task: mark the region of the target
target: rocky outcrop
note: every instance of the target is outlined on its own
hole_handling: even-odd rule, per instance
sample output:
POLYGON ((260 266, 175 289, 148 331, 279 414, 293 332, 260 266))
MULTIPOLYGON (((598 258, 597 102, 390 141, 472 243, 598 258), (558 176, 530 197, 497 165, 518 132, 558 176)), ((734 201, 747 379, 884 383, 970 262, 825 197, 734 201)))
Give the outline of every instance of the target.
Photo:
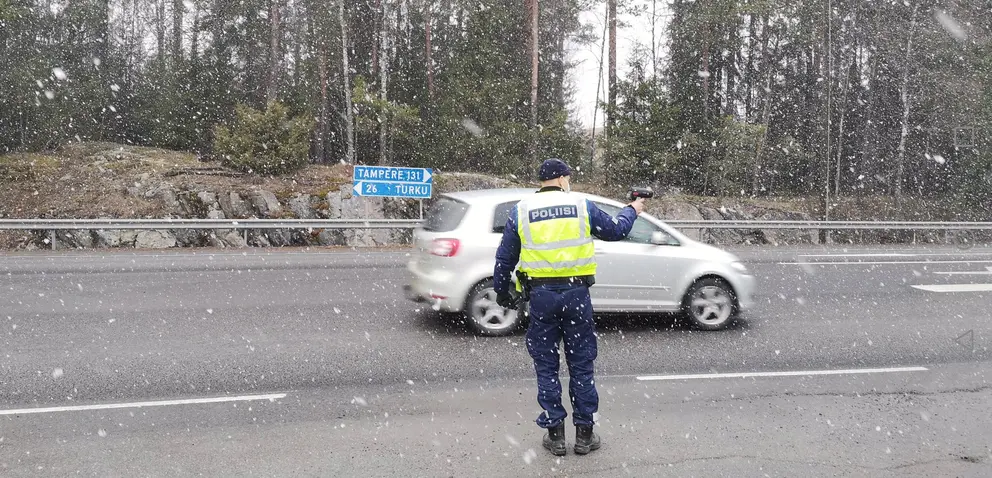
MULTIPOLYGON (((141 174, 127 192, 146 201, 158 201, 168 213, 166 217, 223 219, 280 218, 317 219, 411 219, 420 217, 421 202, 414 200, 354 196, 350 183, 341 184, 317 195, 299 191, 273 191, 257 185, 244 185, 238 190, 207 190, 181 182, 175 183, 141 174)), ((126 231, 104 230, 82 231, 60 231, 53 236, 50 231, 35 231, 25 244, 40 248, 105 248, 128 247, 147 249, 208 246, 227 248, 304 246, 336 246, 373 247, 411 243, 412 231, 405 229, 341 229, 189 230, 185 229, 126 231)), ((709 205, 699 205, 665 196, 649 201, 649 212, 664 220, 810 220, 802 213, 734 204, 722 205, 710 199, 709 205)), ((694 239, 715 244, 773 244, 778 245, 816 243, 816 231, 697 229, 681 228, 682 232, 694 239)), ((446 173, 436 176, 435 198, 443 191, 514 187, 511 181, 478 174, 462 173, 446 173)), ((424 210, 429 210, 432 200, 423 202, 424 210)))
MULTIPOLYGON (((809 216, 803 213, 748 206, 721 206, 717 208, 706 206, 697 206, 684 202, 666 202, 664 198, 660 198, 661 205, 651 207, 649 212, 663 220, 698 220, 719 221, 728 220, 739 221, 762 220, 812 220, 809 216)), ((697 229, 679 228, 682 232, 691 238, 705 242, 723 245, 740 244, 767 244, 771 245, 812 244, 817 242, 816 231, 808 230, 756 229, 697 229)))

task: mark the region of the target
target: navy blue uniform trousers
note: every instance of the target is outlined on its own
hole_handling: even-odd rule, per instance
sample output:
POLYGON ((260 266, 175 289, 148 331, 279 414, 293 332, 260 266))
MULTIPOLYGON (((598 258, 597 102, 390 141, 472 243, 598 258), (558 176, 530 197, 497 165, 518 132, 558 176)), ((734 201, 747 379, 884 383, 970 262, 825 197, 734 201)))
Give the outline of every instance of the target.
POLYGON ((550 428, 562 423, 568 415, 562 404, 562 388, 559 378, 559 343, 563 343, 569 374, 569 395, 573 411, 573 424, 578 425, 594 425, 594 415, 598 410, 599 399, 594 380, 594 361, 597 356, 597 342, 591 300, 588 287, 583 285, 537 285, 531 290, 529 327, 526 336, 528 352, 534 361, 538 387, 538 401, 543 411, 536 421, 541 428, 550 428))

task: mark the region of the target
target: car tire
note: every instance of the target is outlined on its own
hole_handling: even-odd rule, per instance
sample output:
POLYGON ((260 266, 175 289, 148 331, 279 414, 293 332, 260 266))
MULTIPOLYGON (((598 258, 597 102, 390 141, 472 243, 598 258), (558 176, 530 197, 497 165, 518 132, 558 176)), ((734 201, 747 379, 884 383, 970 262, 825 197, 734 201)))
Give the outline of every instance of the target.
POLYGON ((486 336, 500 336, 511 335, 519 329, 526 316, 527 304, 521 304, 519 310, 508 310, 496 305, 496 295, 493 279, 486 279, 475 285, 470 291, 467 297, 463 313, 466 323, 475 334, 486 336))
POLYGON ((725 280, 714 277, 706 277, 696 281, 690 286, 683 299, 682 306, 682 316, 694 327, 704 330, 720 330, 725 328, 737 317, 739 309, 737 298, 732 287, 725 280))

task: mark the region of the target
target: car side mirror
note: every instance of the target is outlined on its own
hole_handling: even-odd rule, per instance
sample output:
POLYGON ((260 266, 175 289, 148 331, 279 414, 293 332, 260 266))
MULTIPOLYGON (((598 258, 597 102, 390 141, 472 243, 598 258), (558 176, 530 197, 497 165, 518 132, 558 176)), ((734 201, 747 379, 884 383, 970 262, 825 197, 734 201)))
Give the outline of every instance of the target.
POLYGON ((663 232, 659 231, 656 231, 651 234, 650 243, 654 245, 678 245, 677 242, 673 241, 671 237, 663 232))

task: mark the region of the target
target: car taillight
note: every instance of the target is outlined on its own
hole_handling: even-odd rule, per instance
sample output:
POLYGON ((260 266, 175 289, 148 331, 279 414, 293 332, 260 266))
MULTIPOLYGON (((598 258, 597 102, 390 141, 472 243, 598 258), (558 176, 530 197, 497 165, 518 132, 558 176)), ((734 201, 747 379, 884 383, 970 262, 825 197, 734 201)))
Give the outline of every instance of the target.
POLYGON ((460 241, 456 239, 437 239, 432 242, 430 250, 430 254, 442 257, 452 257, 456 255, 460 246, 460 241))

